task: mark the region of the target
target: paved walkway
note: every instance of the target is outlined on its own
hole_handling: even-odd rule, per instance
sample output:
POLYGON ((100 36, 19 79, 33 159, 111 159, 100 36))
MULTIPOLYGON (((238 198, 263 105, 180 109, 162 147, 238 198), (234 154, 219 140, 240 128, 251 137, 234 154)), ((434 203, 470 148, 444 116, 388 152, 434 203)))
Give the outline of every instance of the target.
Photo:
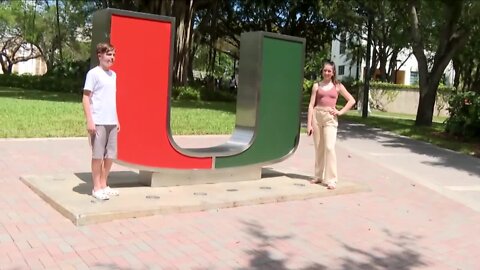
MULTIPOLYGON (((44 140, 0 140, 0 263, 1 269, 281 269, 480 269, 480 212, 480 160, 457 154, 428 145, 353 124, 342 123, 337 148, 341 179, 367 184, 373 191, 317 199, 216 210, 204 212, 155 216, 77 227, 47 204, 17 179, 21 175, 89 172, 88 141, 84 138, 44 140)), ((293 157, 270 167, 306 177, 313 171, 313 146, 311 138, 302 135, 299 148, 293 157)), ((200 137, 178 137, 179 145, 191 145, 218 142, 221 137, 216 136, 200 137)), ((115 170, 129 170, 116 165, 115 170)))

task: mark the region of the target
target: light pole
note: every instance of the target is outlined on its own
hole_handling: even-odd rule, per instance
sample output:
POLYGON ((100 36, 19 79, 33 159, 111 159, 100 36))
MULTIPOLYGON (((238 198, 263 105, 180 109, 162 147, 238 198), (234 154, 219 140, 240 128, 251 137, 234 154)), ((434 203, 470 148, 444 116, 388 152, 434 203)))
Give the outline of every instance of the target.
POLYGON ((372 17, 369 10, 367 12, 368 21, 367 26, 367 42, 366 63, 366 70, 364 76, 363 102, 362 103, 362 118, 367 118, 368 114, 369 98, 369 93, 370 71, 371 46, 372 40, 371 41, 372 30, 372 17))

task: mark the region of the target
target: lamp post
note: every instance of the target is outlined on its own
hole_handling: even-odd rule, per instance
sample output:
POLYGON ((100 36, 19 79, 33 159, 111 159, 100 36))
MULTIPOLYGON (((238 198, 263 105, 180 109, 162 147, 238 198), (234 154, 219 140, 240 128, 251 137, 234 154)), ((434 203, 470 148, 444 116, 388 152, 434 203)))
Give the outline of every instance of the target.
POLYGON ((369 98, 369 93, 370 71, 370 58, 372 42, 371 38, 372 32, 372 17, 370 12, 367 12, 368 19, 367 28, 367 42, 366 63, 366 70, 364 76, 363 102, 362 103, 362 118, 367 118, 368 114, 369 98))

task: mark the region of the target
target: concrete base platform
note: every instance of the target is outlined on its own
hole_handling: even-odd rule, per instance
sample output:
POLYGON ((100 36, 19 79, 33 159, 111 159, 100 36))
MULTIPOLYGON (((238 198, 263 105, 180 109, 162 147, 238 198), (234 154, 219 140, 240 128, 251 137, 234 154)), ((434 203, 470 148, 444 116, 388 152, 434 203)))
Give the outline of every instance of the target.
POLYGON ((140 170, 139 175, 140 183, 145 186, 158 187, 180 186, 187 185, 210 184, 229 182, 256 180, 260 180, 262 175, 262 168, 257 166, 244 166, 246 167, 223 168, 212 170, 173 170, 167 169, 154 172, 140 170))
POLYGON ((138 217, 159 214, 199 211, 222 208, 305 199, 351 193, 370 190, 366 187, 356 183, 341 181, 336 190, 328 190, 325 186, 309 184, 307 176, 283 173, 264 169, 261 180, 233 182, 166 187, 156 187, 142 186, 139 181, 138 173, 131 171, 112 172, 109 179, 110 186, 120 191, 120 197, 114 197, 107 201, 101 201, 94 199, 91 195, 91 178, 90 173, 83 173, 42 176, 24 176, 20 179, 47 202, 76 225, 82 225, 109 221, 117 219, 138 217))

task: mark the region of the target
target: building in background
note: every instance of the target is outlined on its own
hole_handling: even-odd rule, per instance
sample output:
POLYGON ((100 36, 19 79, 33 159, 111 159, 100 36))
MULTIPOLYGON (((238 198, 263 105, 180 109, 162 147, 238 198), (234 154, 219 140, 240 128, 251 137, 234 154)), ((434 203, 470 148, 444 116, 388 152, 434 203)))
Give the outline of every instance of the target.
MULTIPOLYGON (((347 55, 352 55, 353 52, 347 46, 346 37, 345 35, 341 35, 332 41, 331 52, 331 60, 335 62, 337 69, 337 78, 340 80, 350 78, 356 80, 363 80, 365 68, 365 60, 358 61, 350 59, 347 55)), ((395 84, 414 85, 418 84, 419 76, 417 60, 410 49, 403 49, 397 56, 396 68, 401 67, 396 71, 395 78, 395 84)), ((451 86, 453 84, 455 72, 454 71, 452 62, 451 61, 444 71, 444 78, 443 82, 447 85, 451 86)), ((377 68, 372 77, 372 81, 379 77, 381 71, 377 68)), ((366 42, 362 41, 362 46, 366 46, 366 42)), ((391 64, 387 61, 387 67, 391 64)))
MULTIPOLYGON (((13 74, 24 75, 28 74, 31 75, 42 75, 46 73, 47 71, 47 66, 43 58, 41 57, 36 57, 38 58, 30 59, 26 61, 19 62, 13 65, 12 72, 13 74)), ((22 46, 17 53, 16 57, 26 57, 30 55, 30 50, 26 50, 22 46)), ((0 74, 4 74, 1 68, 0 69, 0 74)), ((5 56, 0 56, 0 57, 4 57, 5 56)))

